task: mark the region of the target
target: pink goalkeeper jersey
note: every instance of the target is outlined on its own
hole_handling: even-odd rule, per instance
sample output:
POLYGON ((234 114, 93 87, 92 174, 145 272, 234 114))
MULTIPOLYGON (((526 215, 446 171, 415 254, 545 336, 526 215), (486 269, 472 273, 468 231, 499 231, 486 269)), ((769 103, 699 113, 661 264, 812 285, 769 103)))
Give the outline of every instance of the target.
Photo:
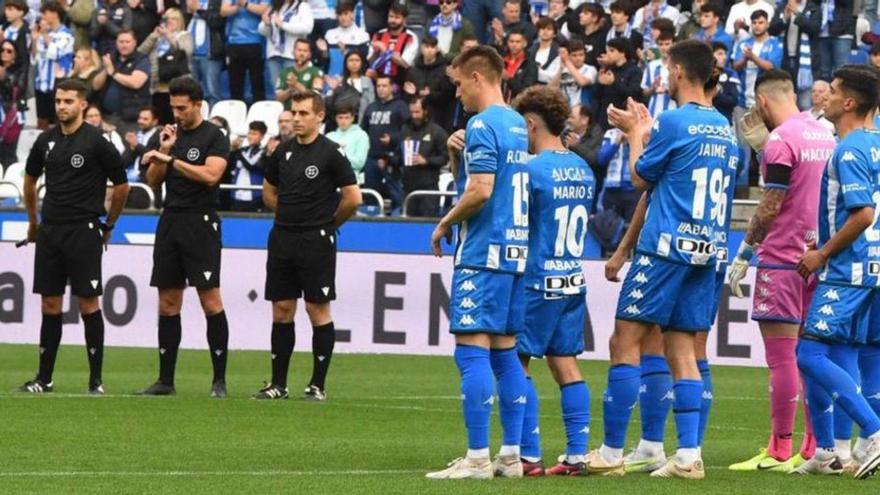
MULTIPOLYGON (((790 179, 780 212, 757 251, 759 265, 796 265, 806 247, 806 243, 816 238, 818 207, 821 178, 827 162, 833 151, 836 141, 831 131, 811 116, 798 114, 785 122, 769 134, 762 156, 761 173, 767 183, 767 164, 775 164, 791 167, 790 179)), ((765 187, 775 187, 772 183, 765 187)))

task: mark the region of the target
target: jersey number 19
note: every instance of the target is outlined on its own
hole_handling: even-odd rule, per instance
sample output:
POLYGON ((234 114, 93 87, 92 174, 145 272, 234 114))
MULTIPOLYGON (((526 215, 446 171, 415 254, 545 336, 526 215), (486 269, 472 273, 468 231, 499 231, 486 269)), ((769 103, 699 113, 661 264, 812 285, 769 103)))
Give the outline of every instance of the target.
POLYGON ((724 227, 727 211, 727 190, 731 177, 725 177, 723 170, 719 168, 713 169, 710 178, 707 166, 693 170, 692 179, 695 185, 692 209, 692 219, 701 221, 705 216, 707 193, 711 204, 710 219, 716 221, 719 227, 724 227))

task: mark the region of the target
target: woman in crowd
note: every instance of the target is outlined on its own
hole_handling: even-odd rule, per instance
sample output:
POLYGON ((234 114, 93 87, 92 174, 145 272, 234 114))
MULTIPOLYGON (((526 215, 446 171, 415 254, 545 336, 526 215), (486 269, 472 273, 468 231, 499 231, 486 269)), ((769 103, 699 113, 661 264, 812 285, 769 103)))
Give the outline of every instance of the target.
POLYGON ((180 10, 172 8, 166 10, 159 25, 138 48, 139 52, 149 56, 151 64, 151 74, 150 79, 152 98, 152 105, 156 109, 160 124, 168 124, 173 122, 173 114, 171 110, 168 89, 168 85, 171 79, 189 73, 190 61, 193 51, 193 40, 191 34, 186 30, 183 16, 180 10))
POLYGON ((19 132, 25 121, 24 109, 27 86, 27 54, 21 56, 17 53, 16 46, 12 41, 4 40, 0 45, 0 124, 0 134, 0 177, 5 168, 18 161, 16 154, 19 132))
MULTIPOLYGON (((367 64, 364 55, 357 51, 352 51, 345 55, 343 74, 341 78, 327 78, 327 82, 331 89, 330 93, 327 98, 327 108, 332 109, 350 106, 358 109, 357 122, 361 122, 367 106, 375 100, 375 90, 372 80, 365 75, 367 64)), ((333 130, 335 122, 331 114, 326 120, 328 127, 327 132, 333 130)))
POLYGON ((101 67, 101 61, 98 52, 91 48, 81 48, 76 51, 74 58, 74 63, 70 78, 76 78, 81 80, 86 83, 87 89, 87 99, 89 103, 97 103, 98 92, 93 88, 93 80, 100 71, 101 67))
POLYGON ((85 121, 89 124, 101 130, 103 137, 113 145, 121 155, 124 152, 125 146, 121 137, 114 126, 103 121, 103 117, 100 109, 95 105, 90 105, 86 110, 85 117, 85 121))
POLYGON ((270 82, 273 87, 278 83, 278 79, 283 69, 294 66, 293 49, 296 39, 306 39, 312 31, 314 25, 314 21, 310 7, 307 1, 301 0, 272 0, 272 8, 264 14, 258 28, 259 33, 266 38, 266 56, 268 63, 270 82))

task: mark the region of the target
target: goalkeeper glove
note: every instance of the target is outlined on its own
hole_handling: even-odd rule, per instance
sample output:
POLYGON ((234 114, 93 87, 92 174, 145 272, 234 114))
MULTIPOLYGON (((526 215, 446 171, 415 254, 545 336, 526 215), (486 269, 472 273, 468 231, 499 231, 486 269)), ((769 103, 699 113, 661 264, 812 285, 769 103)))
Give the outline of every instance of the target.
POLYGON ((730 266, 729 279, 729 285, 732 293, 736 298, 744 298, 740 283, 747 273, 750 262, 754 254, 755 247, 742 241, 738 249, 737 253, 730 266))

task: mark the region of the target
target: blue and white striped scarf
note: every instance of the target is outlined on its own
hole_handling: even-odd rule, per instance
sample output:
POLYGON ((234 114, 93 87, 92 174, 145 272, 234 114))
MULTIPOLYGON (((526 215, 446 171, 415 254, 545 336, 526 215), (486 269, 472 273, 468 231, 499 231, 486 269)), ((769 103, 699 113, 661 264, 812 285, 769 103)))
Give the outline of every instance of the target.
POLYGON ((450 27, 454 32, 460 30, 463 24, 461 15, 456 9, 448 19, 441 14, 434 17, 429 28, 429 34, 436 38, 438 34, 440 27, 450 27))
POLYGON ((806 33, 801 32, 800 35, 798 57, 799 55, 799 61, 797 77, 797 87, 798 91, 803 91, 811 88, 813 84, 812 68, 811 63, 811 51, 809 38, 806 33))

